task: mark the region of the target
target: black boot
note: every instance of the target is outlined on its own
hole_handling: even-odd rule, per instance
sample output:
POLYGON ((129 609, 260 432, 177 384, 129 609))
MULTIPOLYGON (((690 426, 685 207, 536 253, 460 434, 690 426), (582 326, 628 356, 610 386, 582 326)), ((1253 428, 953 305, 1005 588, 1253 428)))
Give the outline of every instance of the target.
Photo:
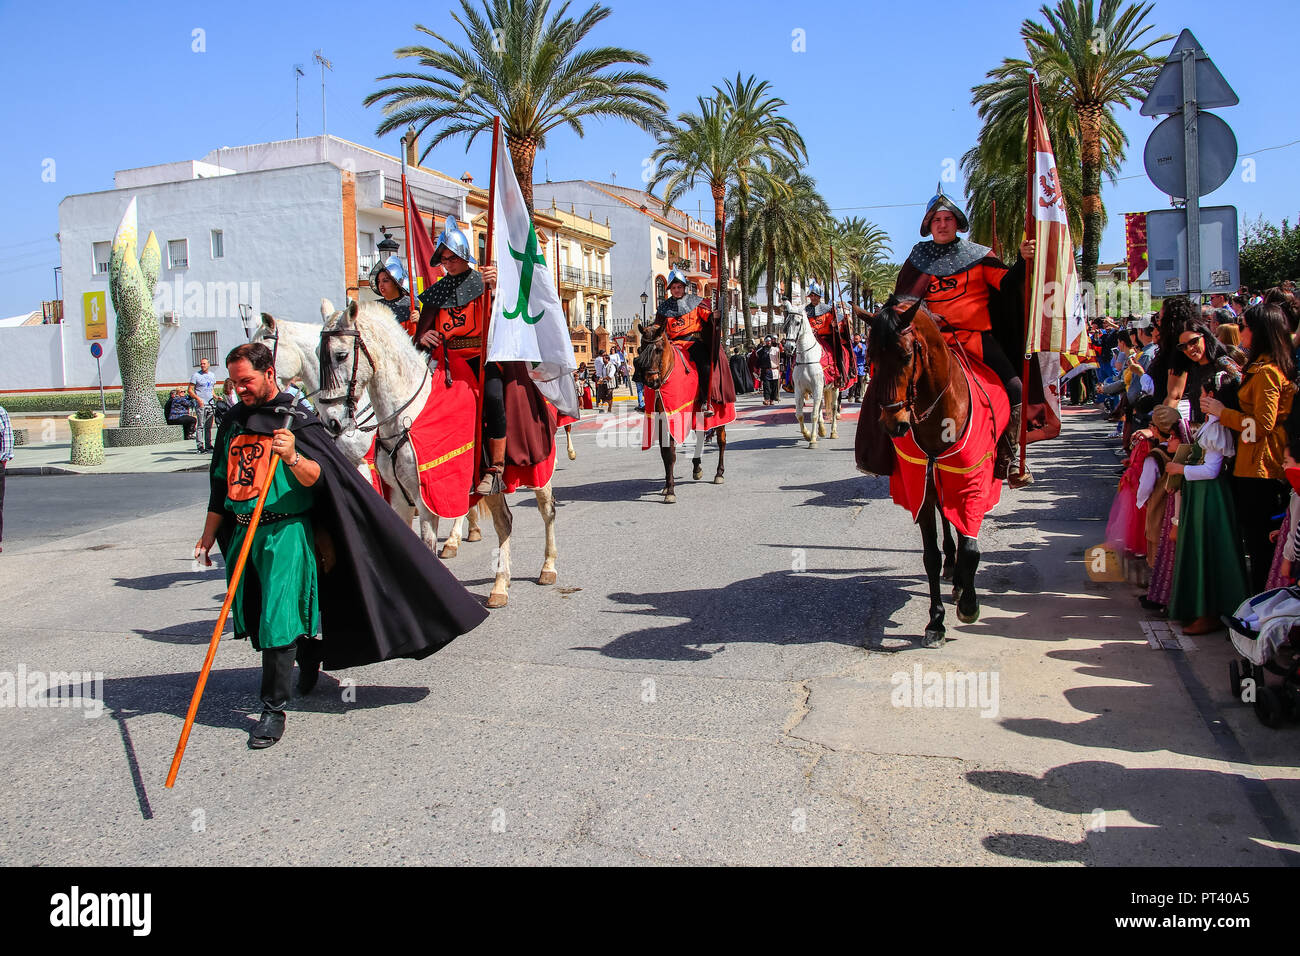
POLYGON ((248 745, 251 749, 263 749, 273 746, 283 735, 286 722, 285 709, 291 697, 291 679, 296 650, 295 644, 280 648, 267 648, 262 651, 263 669, 261 692, 263 711, 259 720, 250 733, 248 745))
POLYGON ((297 651, 296 656, 299 669, 299 675, 297 683, 298 693, 304 696, 311 694, 318 682, 321 665, 319 654, 319 641, 303 637, 297 643, 297 651))
POLYGON ((504 470, 507 439, 503 438, 489 438, 487 442, 490 464, 483 474, 478 484, 474 490, 475 494, 482 496, 499 493, 502 491, 501 478, 504 470))
POLYGON ((1019 463, 1016 459, 1018 449, 1023 405, 1016 405, 1011 408, 1009 420, 997 443, 994 477, 999 480, 1007 480, 1012 488, 1019 488, 1033 482, 1033 476, 1027 471, 1011 475, 1013 461, 1018 468, 1019 463))

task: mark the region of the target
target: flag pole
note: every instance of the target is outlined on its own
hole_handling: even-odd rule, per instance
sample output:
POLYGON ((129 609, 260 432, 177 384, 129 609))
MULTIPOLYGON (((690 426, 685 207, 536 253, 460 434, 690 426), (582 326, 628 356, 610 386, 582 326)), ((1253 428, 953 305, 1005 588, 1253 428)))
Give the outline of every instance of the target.
MULTIPOLYGON (((416 275, 413 265, 413 250, 412 227, 410 222, 406 156, 408 145, 407 134, 403 134, 401 141, 402 147, 401 168, 403 218, 406 249, 408 287, 410 302, 410 322, 414 323, 418 321, 418 308, 416 294, 416 275)), ((423 228, 422 221, 417 221, 416 228, 423 228)), ((414 324, 409 330, 414 333, 414 324)))
MULTIPOLYGON (((482 439, 482 418, 489 336, 493 309, 489 308, 485 316, 480 349, 479 385, 476 403, 477 408, 475 428, 475 463, 474 480, 476 486, 482 475, 483 462, 482 439)), ((483 265, 492 265, 494 253, 495 199, 499 142, 500 138, 500 117, 495 115, 493 125, 493 134, 487 217, 486 240, 483 265)))
MULTIPOLYGON (((1035 250, 1035 258, 1027 264, 1025 282, 1024 334, 1025 338, 1022 380, 1022 408, 1018 440, 1020 453, 1018 474, 1024 475, 1026 469, 1028 420, 1024 412, 1030 380, 1030 363, 1033 352, 1032 345, 1028 340, 1033 304, 1035 265, 1037 261, 1037 250, 1035 250)), ((1036 119, 1041 108, 1038 104, 1036 80, 1031 72, 1029 76, 1029 105, 1026 136, 1027 151, 1026 207, 1025 239, 1037 238, 1034 204, 1035 194, 1034 181, 1037 165, 1036 119)))

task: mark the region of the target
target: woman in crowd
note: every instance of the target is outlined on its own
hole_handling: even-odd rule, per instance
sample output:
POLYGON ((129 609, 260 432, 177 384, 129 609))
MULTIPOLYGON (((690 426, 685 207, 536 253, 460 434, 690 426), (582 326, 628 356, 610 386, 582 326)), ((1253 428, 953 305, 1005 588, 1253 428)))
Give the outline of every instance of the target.
POLYGON ((1269 534, 1278 527, 1276 518, 1283 509, 1284 483, 1284 456, 1287 440, 1284 423, 1290 413, 1295 390, 1295 369, 1290 331, 1282 307, 1271 303, 1249 308, 1244 315, 1240 341, 1248 356, 1243 381, 1237 395, 1239 410, 1228 408, 1217 397, 1203 397, 1199 403, 1204 413, 1215 417, 1239 436, 1232 481, 1237 516, 1250 562, 1251 594, 1265 590, 1273 552, 1269 534))
POLYGON ((1196 321, 1196 313, 1187 297, 1177 296, 1164 299, 1161 312, 1151 318, 1159 336, 1159 348, 1148 370, 1154 384, 1154 400, 1156 405, 1165 404, 1175 370, 1181 367, 1181 353, 1178 348, 1179 336, 1182 330, 1196 321))
POLYGON ((1243 367, 1246 363, 1246 355, 1241 346, 1241 332, 1239 326, 1234 323, 1222 323, 1216 328, 1215 335, 1220 343, 1224 345, 1229 355, 1236 364, 1243 367))
POLYGON ((591 410, 594 406, 591 384, 591 373, 586 363, 582 362, 574 376, 579 391, 580 405, 582 409, 591 410))
POLYGON ((1194 427, 1206 422, 1207 413, 1199 405, 1200 394, 1207 389, 1216 394, 1221 389, 1234 390, 1241 378, 1240 368, 1228 356, 1225 348, 1209 331, 1208 327, 1198 321, 1185 324, 1177 336, 1174 351, 1176 356, 1169 368, 1164 404, 1177 406, 1180 400, 1187 400, 1190 411, 1189 420, 1194 427), (1215 379, 1220 372, 1227 373, 1225 378, 1216 384, 1215 379))
POLYGON ((182 389, 176 388, 172 393, 165 406, 165 413, 167 421, 171 424, 182 424, 185 440, 193 440, 197 422, 194 405, 182 389))
POLYGON ((219 397, 215 398, 213 407, 216 425, 219 430, 225 415, 239 402, 234 381, 228 378, 223 384, 222 393, 219 397))
MULTIPOLYGON (((1221 628, 1219 614, 1231 614, 1251 594, 1234 507, 1223 468, 1224 460, 1234 453, 1233 435, 1209 409, 1217 405, 1200 401, 1201 396, 1211 397, 1230 382, 1231 371, 1215 371, 1219 364, 1208 360, 1211 344, 1218 345, 1205 327, 1196 323, 1179 336, 1179 347, 1190 361, 1183 382, 1195 389, 1193 407, 1203 418, 1194 435, 1194 447, 1188 463, 1174 461, 1165 466, 1169 475, 1182 475, 1172 584, 1168 608, 1169 618, 1181 621, 1187 635, 1207 634, 1221 628)), ((1170 382, 1170 398, 1174 397, 1176 383, 1170 382)))

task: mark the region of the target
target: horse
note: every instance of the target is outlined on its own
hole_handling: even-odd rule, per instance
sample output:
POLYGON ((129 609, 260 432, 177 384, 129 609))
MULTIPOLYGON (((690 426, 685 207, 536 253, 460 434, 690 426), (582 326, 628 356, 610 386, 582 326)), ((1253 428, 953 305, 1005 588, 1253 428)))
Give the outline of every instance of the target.
POLYGON ((792 377, 795 396, 794 406, 796 417, 803 439, 809 442, 809 449, 816 447, 818 436, 826 437, 823 409, 830 409, 831 428, 830 437, 838 439, 839 393, 834 383, 827 384, 822 364, 823 348, 817 340, 805 313, 792 313, 788 315, 783 328, 783 339, 787 351, 793 350, 795 361, 792 377), (807 428, 804 424, 803 409, 805 397, 812 401, 812 415, 807 428), (811 428, 815 420, 816 432, 811 428))
MULTIPOLYGON (((422 519, 422 538, 431 551, 435 549, 438 516, 428 509, 420 492, 419 466, 414 448, 404 439, 411 421, 416 418, 431 393, 432 385, 428 363, 384 306, 351 302, 346 310, 333 314, 321 330, 320 341, 322 387, 317 397, 323 423, 336 435, 359 426, 355 405, 361 392, 368 392, 376 419, 376 465, 383 480, 395 489, 391 504, 407 523, 418 510, 422 519), (423 534, 427 525, 433 535, 423 534)), ((510 580, 510 545, 512 517, 505 494, 493 494, 481 499, 490 514, 499 539, 493 586, 485 604, 491 609, 507 606, 510 580)), ((543 486, 533 489, 545 527, 545 554, 537 584, 553 585, 556 581, 555 501, 549 480, 543 486)))
MULTIPOLYGON (((671 434, 670 412, 664 408, 662 390, 677 367, 677 350, 669 345, 663 326, 638 324, 641 346, 634 360, 634 365, 646 388, 654 390, 655 399, 653 407, 646 410, 647 416, 651 415, 665 470, 665 486, 660 491, 666 504, 676 503, 675 482, 676 438, 671 434)), ((712 484, 723 484, 725 480, 726 425, 705 429, 695 429, 695 449, 692 461, 692 478, 698 481, 703 477, 702 462, 703 446, 710 435, 715 436, 718 449, 718 465, 712 484)))
MULTIPOLYGON (((870 320, 869 356, 873 366, 873 385, 879 400, 879 423, 888 435, 898 439, 910 433, 925 459, 924 499, 916 516, 921 531, 930 596, 930 618, 922 644, 928 647, 944 642, 944 604, 939 592, 945 564, 939 546, 935 519, 940 507, 936 469, 945 467, 941 460, 965 444, 972 421, 972 381, 943 335, 934 315, 921 301, 891 299, 870 320)), ((974 580, 981 555, 977 539, 958 530, 952 576, 957 616, 961 623, 975 623, 981 610, 974 580)), ((949 541, 949 521, 944 519, 945 542, 949 541)), ((871 427, 864 416, 858 427, 871 427)), ((984 395, 993 416, 991 399, 984 395)))

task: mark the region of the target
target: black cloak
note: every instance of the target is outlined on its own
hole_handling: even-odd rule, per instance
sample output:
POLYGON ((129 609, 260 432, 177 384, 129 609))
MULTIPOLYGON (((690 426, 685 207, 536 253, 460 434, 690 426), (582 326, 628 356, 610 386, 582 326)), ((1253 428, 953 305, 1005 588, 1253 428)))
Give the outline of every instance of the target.
MULTIPOLYGON (((315 414, 296 406, 304 415, 290 423, 298 451, 320 464, 321 474, 315 486, 311 520, 316 534, 327 533, 333 544, 335 563, 329 573, 318 567, 323 666, 330 671, 398 658, 423 659, 483 622, 488 612, 433 555, 394 511, 343 457, 315 414)), ((217 437, 217 449, 224 448, 226 435, 235 421, 252 432, 269 434, 283 425, 283 416, 273 413, 274 406, 294 406, 295 397, 283 392, 265 406, 251 408, 239 402, 225 418, 217 437)), ((208 509, 225 516, 216 537, 227 560, 237 558, 228 552, 235 519, 225 509, 226 483, 213 478, 208 509)))

